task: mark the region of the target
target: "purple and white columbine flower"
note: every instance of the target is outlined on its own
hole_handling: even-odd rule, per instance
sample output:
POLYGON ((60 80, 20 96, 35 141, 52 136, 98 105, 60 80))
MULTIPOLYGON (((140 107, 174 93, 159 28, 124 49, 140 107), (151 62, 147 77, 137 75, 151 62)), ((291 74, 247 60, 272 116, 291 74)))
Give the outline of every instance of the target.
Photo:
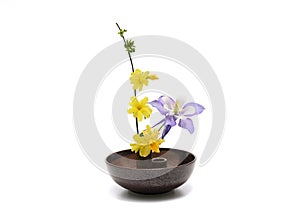
POLYGON ((166 117, 154 126, 156 126, 159 124, 164 123, 164 127, 165 127, 162 134, 163 139, 173 126, 177 125, 177 121, 179 118, 178 125, 179 126, 187 130, 192 134, 194 131, 194 127, 192 119, 189 118, 196 115, 202 113, 205 108, 201 105, 193 102, 185 103, 187 104, 181 105, 178 101, 174 101, 171 97, 167 96, 162 96, 157 99, 149 103, 149 104, 156 108, 161 114, 165 116, 166 117))

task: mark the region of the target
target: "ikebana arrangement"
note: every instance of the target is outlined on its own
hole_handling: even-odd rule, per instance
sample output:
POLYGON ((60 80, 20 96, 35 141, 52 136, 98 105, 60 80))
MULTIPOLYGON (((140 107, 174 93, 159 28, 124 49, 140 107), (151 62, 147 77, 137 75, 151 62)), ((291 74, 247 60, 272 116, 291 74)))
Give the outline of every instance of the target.
POLYGON ((152 81, 159 80, 158 76, 148 71, 144 71, 134 68, 133 62, 131 54, 135 53, 135 42, 131 39, 125 39, 125 34, 127 30, 122 28, 116 23, 118 29, 118 33, 124 42, 124 46, 131 64, 130 82, 132 86, 133 95, 129 100, 128 114, 132 115, 135 121, 136 132, 133 136, 133 141, 130 145, 131 149, 117 152, 110 155, 106 158, 106 163, 111 176, 121 186, 134 192, 145 194, 154 194, 167 192, 183 184, 189 177, 193 170, 195 162, 195 156, 191 153, 181 150, 165 148, 160 148, 160 145, 166 140, 166 136, 171 132, 172 127, 178 126, 193 134, 194 128, 192 117, 200 114, 204 111, 204 107, 197 103, 192 102, 182 103, 172 97, 166 95, 162 95, 155 100, 149 101, 148 96, 138 97, 138 93, 152 81), (153 125, 147 125, 145 129, 139 130, 139 123, 150 118, 153 110, 157 110, 162 116, 161 120, 153 125))

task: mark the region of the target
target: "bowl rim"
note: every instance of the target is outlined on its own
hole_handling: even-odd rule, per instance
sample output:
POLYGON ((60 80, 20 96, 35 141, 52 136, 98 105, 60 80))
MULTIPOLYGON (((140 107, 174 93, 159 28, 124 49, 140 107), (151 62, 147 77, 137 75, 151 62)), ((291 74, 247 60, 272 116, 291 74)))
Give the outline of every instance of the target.
POLYGON ((176 168, 180 168, 181 167, 190 165, 195 163, 197 158, 196 157, 194 154, 188 151, 179 149, 169 148, 160 148, 160 150, 173 150, 187 153, 193 157, 194 159, 184 164, 179 165, 174 167, 156 168, 138 168, 140 169, 127 167, 120 166, 113 164, 112 163, 108 161, 108 158, 113 155, 116 154, 121 153, 119 152, 131 151, 131 149, 119 150, 121 151, 114 152, 108 155, 105 160, 106 164, 113 167, 120 168, 125 168, 131 170, 137 170, 141 171, 146 170, 144 171, 155 170, 168 170, 176 168))

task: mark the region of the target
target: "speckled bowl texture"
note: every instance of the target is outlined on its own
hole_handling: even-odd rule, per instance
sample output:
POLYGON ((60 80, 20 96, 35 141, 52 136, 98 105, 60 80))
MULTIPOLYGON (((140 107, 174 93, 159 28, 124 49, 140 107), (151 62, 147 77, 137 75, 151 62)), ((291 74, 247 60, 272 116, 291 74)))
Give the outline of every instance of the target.
POLYGON ((148 166, 143 167, 137 166, 137 161, 141 162, 142 161, 146 162, 147 161, 151 164, 151 160, 142 160, 137 158, 136 154, 132 152, 129 149, 117 152, 110 155, 106 158, 106 163, 110 174, 114 181, 121 186, 133 192, 143 194, 158 194, 168 192, 180 186, 188 180, 193 171, 196 159, 194 155, 188 152, 182 150, 165 148, 161 148, 159 153, 154 153, 153 158, 160 157, 167 159, 167 166, 159 168, 148 166))

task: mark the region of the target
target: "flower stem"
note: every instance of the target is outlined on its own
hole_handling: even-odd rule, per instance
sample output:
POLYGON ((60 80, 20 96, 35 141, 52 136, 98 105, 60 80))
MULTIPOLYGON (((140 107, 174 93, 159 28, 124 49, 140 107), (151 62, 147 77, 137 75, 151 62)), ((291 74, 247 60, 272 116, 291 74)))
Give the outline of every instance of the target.
POLYGON ((160 133, 160 129, 161 130, 165 123, 163 123, 158 130, 160 133))
MULTIPOLYGON (((131 64, 132 72, 134 72, 134 68, 133 63, 130 52, 127 51, 131 64)), ((126 41, 124 36, 122 34, 121 36, 124 42, 124 46, 126 43, 126 41)), ((117 22, 116 24, 117 26, 120 31, 121 31, 121 29, 119 25, 118 24, 117 22)), ((136 92, 136 90, 133 91, 136 92)))
MULTIPOLYGON (((130 52, 128 50, 127 52, 130 60, 132 71, 133 72, 134 72, 134 68, 133 63, 130 52)), ((138 120, 136 117, 135 121, 136 125, 136 131, 138 135, 139 133, 138 120)), ((124 46, 126 43, 126 42, 125 38, 121 33, 121 36, 124 42, 124 46)), ((118 24, 117 22, 116 24, 117 26, 120 31, 122 30, 118 24)), ((134 88, 134 95, 136 98, 136 91, 134 88)))
POLYGON ((153 128, 162 123, 165 119, 163 119, 157 123, 150 128, 153 128))

